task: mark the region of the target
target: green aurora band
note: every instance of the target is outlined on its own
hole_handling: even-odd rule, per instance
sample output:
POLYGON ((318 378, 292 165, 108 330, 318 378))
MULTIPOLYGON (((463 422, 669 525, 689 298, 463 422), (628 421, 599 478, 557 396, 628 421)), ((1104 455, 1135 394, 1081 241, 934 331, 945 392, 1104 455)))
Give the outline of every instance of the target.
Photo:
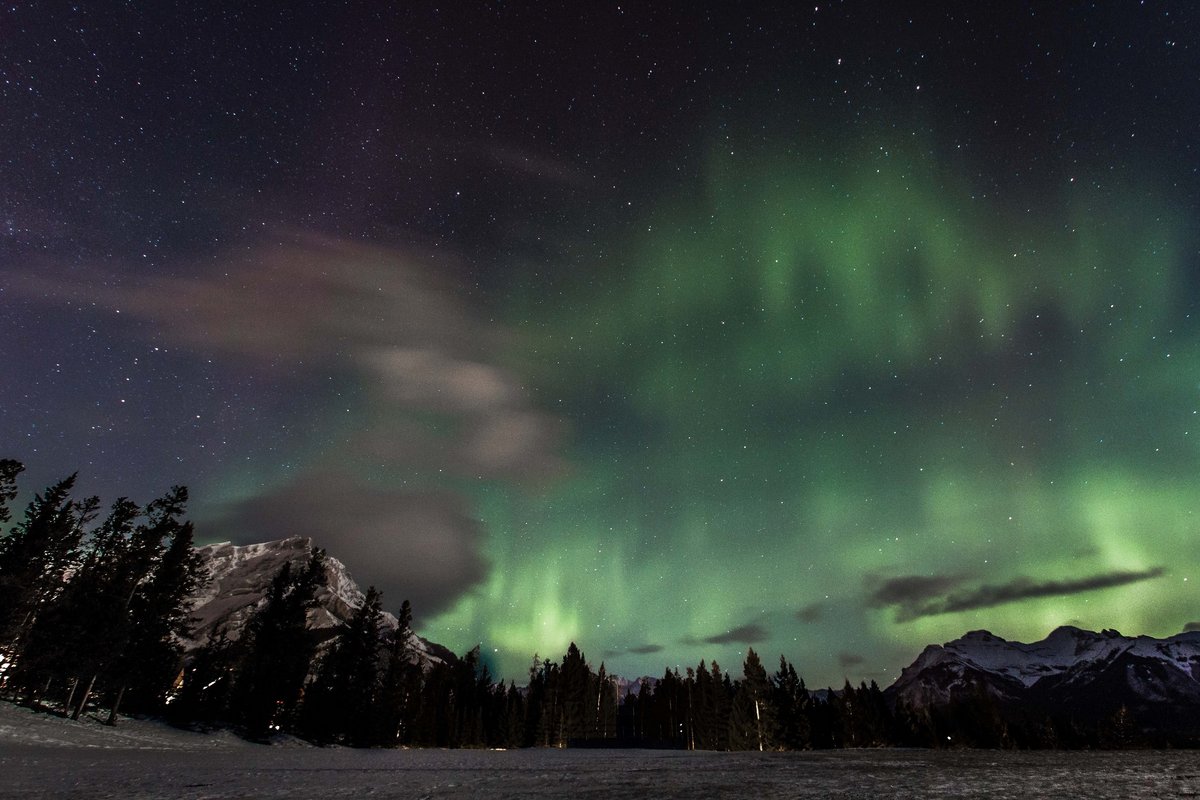
POLYGON ((983 626, 1010 639, 1037 640, 1061 623, 1167 636, 1197 618, 1200 343, 1187 270, 1195 255, 1185 215, 1156 197, 1064 174, 1058 196, 1002 203, 937 166, 933 157, 874 146, 866 158, 799 161, 795 156, 712 155, 705 190, 646 220, 629 257, 574 276, 552 303, 529 290, 507 310, 522 345, 511 357, 542 403, 572 424, 571 474, 538 490, 483 489, 478 496, 492 570, 482 586, 424 627, 428 635, 462 649, 480 641, 502 674, 519 680, 534 653, 556 659, 573 639, 595 661, 630 677, 709 659, 737 668, 748 643, 771 659, 785 653, 813 685, 875 677, 883 685, 923 647, 983 626), (957 611, 907 615, 872 592, 889 579, 918 575, 944 587, 1033 586, 1129 572, 1141 577, 1094 590, 1064 589, 957 611))

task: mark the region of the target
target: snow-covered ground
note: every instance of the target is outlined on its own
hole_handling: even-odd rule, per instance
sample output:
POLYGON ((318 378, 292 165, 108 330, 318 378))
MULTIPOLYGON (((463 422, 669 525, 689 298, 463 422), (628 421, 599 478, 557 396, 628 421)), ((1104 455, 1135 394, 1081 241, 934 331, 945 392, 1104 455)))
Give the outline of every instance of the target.
MULTIPOLYGON (((194 750, 211 751, 235 748, 250 748, 252 744, 226 732, 207 735, 176 729, 164 723, 121 717, 116 726, 108 726, 101 723, 101 718, 88 714, 76 722, 53 714, 37 712, 5 702, 0 702, 0 754, 8 755, 14 747, 86 749, 157 750, 194 750)), ((3 775, 0 773, 0 788, 3 788, 3 775)))
POLYGON ((0 798, 209 798, 490 798, 714 798, 1086 798, 1091 799, 1200 797, 1200 752, 1071 753, 945 752, 890 750, 783 754, 581 750, 467 751, 357 751, 348 749, 253 745, 227 735, 210 736, 177 731, 156 723, 124 719, 115 730, 92 720, 75 723, 0 703, 0 798))

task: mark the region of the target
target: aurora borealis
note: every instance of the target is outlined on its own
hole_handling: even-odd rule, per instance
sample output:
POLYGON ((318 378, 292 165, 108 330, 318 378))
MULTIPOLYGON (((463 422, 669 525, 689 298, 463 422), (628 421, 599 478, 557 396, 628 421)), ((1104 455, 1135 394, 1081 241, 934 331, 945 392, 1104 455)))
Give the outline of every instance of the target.
POLYGON ((189 484, 200 540, 246 542, 303 533, 383 589, 389 607, 411 596, 422 634, 460 651, 481 643, 499 674, 520 680, 535 652, 554 659, 572 642, 628 678, 711 659, 735 668, 751 644, 770 662, 783 652, 812 685, 891 679, 925 646, 979 628, 1028 642, 1063 624, 1165 636, 1200 623, 1200 429, 1200 123, 1195 10, 1177 3, 975 9, 952 4, 716 9, 467 5, 451 10, 341 6, 218 12, 200 2, 177 11, 7 10, 22 38, 3 85, 0 260, 0 443, 41 483, 77 468, 86 492, 143 499, 177 481, 189 484))
POLYGON ((597 296, 587 287, 531 338, 551 396, 583 421, 571 461, 591 465, 547 497, 485 506, 487 518, 512 534, 516 553, 499 552, 482 600, 466 603, 446 623, 469 626, 514 596, 542 619, 545 633, 524 626, 480 627, 516 651, 547 650, 598 623, 596 636, 681 654, 685 666, 732 642, 803 654, 823 675, 870 670, 857 648, 905 655, 916 641, 943 641, 956 631, 985 626, 1031 641, 1059 624, 1171 631, 1188 622, 1189 543, 1195 539, 1192 464, 1199 354, 1181 298, 1185 223, 1148 207, 1075 209, 1069 188, 1043 213, 1000 227, 990 220, 1002 212, 931 176, 931 167, 888 154, 849 169, 813 172, 777 158, 768 169, 722 163, 705 199, 652 225, 628 272, 597 296), (526 539, 546 530, 574 531, 571 547, 529 564, 526 539), (573 605, 563 591, 582 579, 601 587, 573 605))

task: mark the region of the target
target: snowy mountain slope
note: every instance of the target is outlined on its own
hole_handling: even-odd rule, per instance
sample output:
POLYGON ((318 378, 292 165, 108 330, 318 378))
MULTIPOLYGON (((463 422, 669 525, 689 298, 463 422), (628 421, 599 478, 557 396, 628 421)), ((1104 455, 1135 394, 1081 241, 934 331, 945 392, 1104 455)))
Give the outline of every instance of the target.
POLYGON ((1176 716, 1179 709, 1200 710, 1200 632, 1186 632, 1162 640, 1146 636, 1126 637, 1111 629, 1096 633, 1065 625, 1052 632, 1045 640, 1031 643, 1011 642, 980 629, 944 645, 929 645, 887 691, 893 699, 917 708, 952 702, 982 691, 999 701, 1032 701, 1042 708, 1062 710, 1086 716, 1104 715, 1124 705, 1157 717, 1176 716))
MULTIPOLYGON (((193 650, 203 645, 211 636, 223 633, 230 639, 239 639, 243 627, 257 608, 264 603, 272 581, 286 562, 295 570, 307 563, 313 546, 311 539, 304 537, 291 537, 277 541, 241 546, 226 542, 196 548, 202 560, 202 574, 207 576, 196 590, 192 602, 193 637, 184 643, 185 649, 193 650)), ((346 622, 363 603, 364 595, 342 562, 331 556, 326 556, 327 580, 317 593, 318 606, 309 612, 308 624, 311 629, 331 633, 346 622)), ((454 658, 447 649, 411 633, 410 644, 424 665, 454 658)), ((393 635, 398 625, 395 615, 384 612, 384 629, 393 635)))

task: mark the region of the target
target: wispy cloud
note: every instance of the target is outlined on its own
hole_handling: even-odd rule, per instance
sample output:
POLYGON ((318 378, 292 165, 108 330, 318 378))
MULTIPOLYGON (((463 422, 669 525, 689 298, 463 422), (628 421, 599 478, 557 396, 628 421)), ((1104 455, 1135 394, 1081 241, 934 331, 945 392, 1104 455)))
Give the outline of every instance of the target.
POLYGON ((961 575, 905 576, 885 580, 869 579, 868 604, 874 608, 893 607, 897 622, 910 621, 917 618, 997 606, 1034 598, 1070 595, 1120 586, 1157 578, 1166 573, 1162 567, 1136 571, 1116 571, 1075 579, 1038 581, 1025 577, 1019 577, 1004 583, 961 588, 968 580, 961 575))
MULTIPOLYGON (((297 431, 296 450, 318 450, 321 455, 299 465, 282 483, 238 499, 203 527, 210 534, 242 542, 305 534, 347 563, 357 580, 382 587, 393 604, 408 596, 420 614, 432 613, 452 603, 485 575, 482 533, 469 497, 457 487, 483 479, 525 483, 553 478, 565 470, 558 453, 563 423, 535 407, 518 378, 503 365, 502 353, 512 334, 463 301, 465 293, 423 257, 401 251, 299 235, 225 258, 217 269, 191 270, 188 277, 162 277, 130 285, 96 280, 86 284, 71 275, 38 271, 15 277, 13 289, 38 302, 63 305, 83 299, 140 321, 139 333, 186 348, 202 358, 238 362, 290 386, 327 386, 333 374, 354 385, 354 413, 334 438, 329 430, 297 431)), ((318 393, 301 388, 298 403, 318 393)))

